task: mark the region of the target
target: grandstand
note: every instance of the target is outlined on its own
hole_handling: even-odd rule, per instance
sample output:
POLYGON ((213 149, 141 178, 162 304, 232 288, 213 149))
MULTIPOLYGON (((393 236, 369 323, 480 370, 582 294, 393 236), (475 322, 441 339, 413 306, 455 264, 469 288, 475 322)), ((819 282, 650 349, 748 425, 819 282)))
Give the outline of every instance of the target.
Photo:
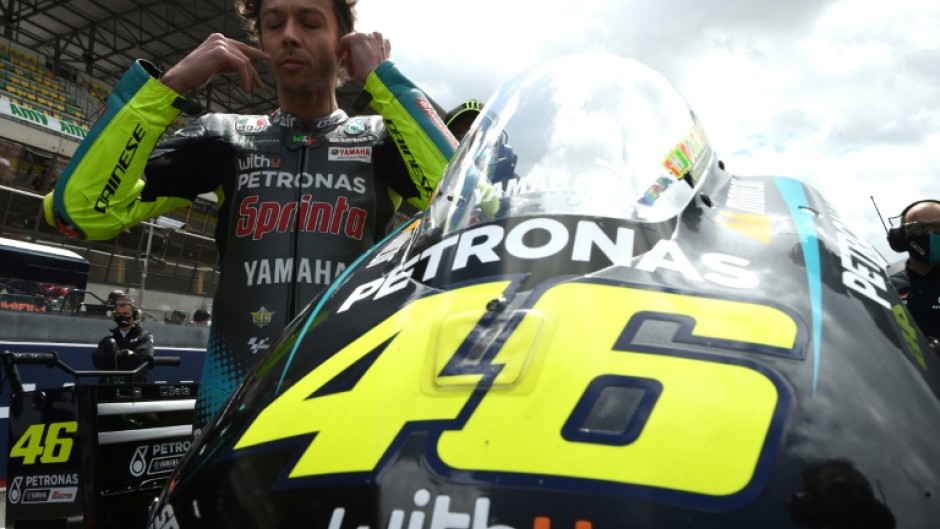
MULTIPOLYGON (((249 39, 233 9, 233 0, 212 1, 170 0, 143 3, 136 0, 37 0, 30 2, 0 2, 0 156, 10 161, 15 175, 11 185, 0 185, 0 235, 68 248, 80 253, 91 262, 90 291, 104 298, 113 287, 132 291, 146 287, 145 305, 152 315, 180 308, 190 312, 209 305, 217 284, 216 250, 213 239, 217 209, 214 195, 202 197, 192 206, 168 215, 169 223, 152 222, 129 229, 112 241, 90 242, 66 239, 42 221, 41 197, 49 191, 94 122, 118 78, 135 59, 145 59, 166 70, 199 45, 209 34, 218 32, 247 43, 249 39), (167 224, 184 224, 182 229, 166 228, 167 224)), ((239 88, 237 77, 218 77, 197 93, 186 95, 211 112, 268 113, 278 104, 273 84, 245 95, 239 88)), ((337 91, 339 106, 349 111, 361 91, 361 84, 352 80, 337 91)), ((265 64, 254 64, 263 79, 270 79, 265 64)), ((170 129, 185 126, 187 118, 180 117, 170 129)), ((432 99, 432 103, 443 116, 443 111, 432 99)))
POLYGON ((89 290, 103 298, 112 289, 139 290, 144 286, 150 293, 151 316, 182 307, 190 313, 209 304, 217 279, 215 246, 211 238, 215 223, 213 198, 209 197, 170 216, 187 227, 183 230, 170 230, 157 223, 136 227, 107 242, 84 242, 63 238, 41 220, 41 197, 51 188, 91 125, 91 119, 111 91, 107 84, 80 74, 73 80, 65 79, 46 67, 47 58, 14 42, 0 39, 0 148, 0 155, 10 161, 14 181, 0 189, 0 230, 3 236, 67 247, 80 253, 92 263, 89 290))
MULTIPOLYGON (((152 222, 127 230, 112 241, 95 242, 66 239, 42 222, 41 197, 47 193, 87 133, 117 79, 135 58, 148 59, 164 69, 176 62, 214 31, 245 40, 245 35, 233 13, 231 2, 156 2, 144 8, 131 0, 41 1, 0 5, 0 128, 0 156, 10 161, 13 171, 13 182, 0 186, 0 235, 72 249, 91 262, 89 291, 103 298, 114 287, 136 292, 145 287, 147 311, 161 320, 162 313, 181 308, 191 313, 209 304, 217 283, 216 251, 213 238, 216 210, 214 195, 202 198, 190 207, 167 215, 171 222, 152 222)), ((230 80, 220 79, 199 93, 189 95, 210 110, 238 112, 268 112, 276 106, 273 87, 247 97, 231 87, 230 80)), ((182 117, 172 127, 186 125, 182 117)))

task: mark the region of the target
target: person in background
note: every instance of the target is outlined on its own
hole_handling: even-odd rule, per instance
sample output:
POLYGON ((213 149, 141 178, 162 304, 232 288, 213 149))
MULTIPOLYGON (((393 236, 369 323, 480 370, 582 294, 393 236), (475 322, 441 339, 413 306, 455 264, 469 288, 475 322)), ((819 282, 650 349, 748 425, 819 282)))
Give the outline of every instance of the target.
POLYGON ((216 236, 221 274, 212 308, 213 316, 195 410, 194 428, 198 431, 212 419, 260 357, 258 343, 271 344, 291 320, 384 236, 395 211, 404 201, 419 210, 425 209, 457 144, 425 94, 389 60, 391 45, 381 33, 355 32, 356 0, 235 0, 235 8, 258 47, 215 33, 164 73, 148 61, 138 60, 116 84, 106 113, 96 122, 44 203, 46 221, 64 233, 88 239, 107 240, 139 222, 192 203, 199 194, 214 191, 221 198, 216 236), (264 84, 253 62, 265 62, 276 84, 279 108, 261 115, 204 114, 158 144, 158 139, 180 113, 201 114, 200 106, 186 97, 218 75, 234 74, 245 93, 264 84), (350 117, 338 107, 335 90, 348 75, 364 83, 364 96, 378 115, 350 117))
POLYGON ((473 122, 482 110, 483 104, 479 101, 474 99, 470 99, 447 112, 445 119, 445 124, 458 141, 462 140, 473 122))
POLYGON ((12 186, 14 182, 14 176, 12 166, 9 160, 0 156, 0 185, 7 186, 12 186))
POLYGON ((916 323, 930 340, 933 347, 937 350, 940 337, 940 200, 920 200, 909 205, 900 213, 900 226, 891 228, 888 232, 888 241, 891 248, 898 252, 906 252, 908 256, 902 269, 890 274, 890 280, 900 294, 916 323))
POLYGON ((118 300, 128 297, 127 293, 123 290, 119 289, 115 289, 110 291, 106 300, 105 299, 105 304, 113 308, 118 300))
POLYGON ((192 318, 192 323, 194 326, 207 327, 211 325, 211 315, 206 309, 200 308, 195 311, 192 318))
POLYGON ((187 323, 188 317, 188 313, 180 309, 174 309, 170 314, 166 316, 165 321, 166 324, 179 325, 183 325, 187 323))
MULTIPOLYGON (((95 368, 101 370, 130 371, 147 362, 147 357, 152 357, 154 352, 154 342, 152 334, 143 330, 139 322, 142 313, 132 299, 122 296, 115 301, 113 318, 117 326, 111 330, 109 335, 100 341, 92 357, 95 368)), ((131 376, 121 375, 102 377, 100 382, 113 384, 130 383, 145 383, 147 378, 147 368, 131 376)))

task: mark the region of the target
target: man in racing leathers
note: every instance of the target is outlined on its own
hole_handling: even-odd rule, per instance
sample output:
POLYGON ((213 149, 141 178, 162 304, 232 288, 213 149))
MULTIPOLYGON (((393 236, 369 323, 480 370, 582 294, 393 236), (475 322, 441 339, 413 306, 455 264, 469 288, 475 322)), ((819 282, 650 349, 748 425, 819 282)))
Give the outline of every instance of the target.
POLYGON ((196 429, 203 427, 219 410, 255 362, 299 311, 379 238, 402 199, 423 210, 457 144, 424 95, 387 60, 390 46, 381 34, 353 33, 355 0, 237 0, 236 7, 257 35, 260 49, 214 34, 162 76, 154 66, 138 60, 116 85, 104 113, 84 141, 45 203, 46 219, 67 233, 92 239, 111 239, 126 227, 192 202, 198 194, 215 190, 220 200, 216 234, 221 274, 212 310, 213 320, 196 408, 196 429), (246 92, 262 82, 251 60, 266 60, 276 80, 280 108, 268 115, 205 114, 157 146, 158 137, 189 103, 180 95, 203 86, 217 73, 237 73, 246 92), (377 116, 351 118, 338 108, 334 92, 342 60, 349 74, 363 82, 377 116))

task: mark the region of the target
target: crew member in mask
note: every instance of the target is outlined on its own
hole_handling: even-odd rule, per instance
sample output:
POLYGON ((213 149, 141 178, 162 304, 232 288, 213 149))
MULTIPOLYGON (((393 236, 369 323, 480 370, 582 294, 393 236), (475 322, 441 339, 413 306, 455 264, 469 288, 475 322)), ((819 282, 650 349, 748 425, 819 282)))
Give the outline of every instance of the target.
MULTIPOLYGON (((144 331, 140 325, 141 311, 132 300, 126 297, 116 299, 113 318, 118 327, 111 329, 111 334, 100 341, 97 348, 93 354, 93 362, 96 369, 126 371, 134 370, 140 365, 147 362, 147 357, 153 357, 153 346, 154 342, 151 333, 144 331)), ((147 376, 147 370, 145 369, 132 376, 118 376, 102 377, 101 382, 114 384, 127 383, 145 383, 147 376)))
POLYGON ((923 332, 931 339, 932 344, 937 350, 937 340, 940 336, 940 200, 921 200, 908 205, 900 214, 900 226, 891 228, 888 232, 888 241, 891 248, 898 252, 906 252, 908 256, 904 268, 890 276, 891 281, 905 302, 912 316, 923 332))

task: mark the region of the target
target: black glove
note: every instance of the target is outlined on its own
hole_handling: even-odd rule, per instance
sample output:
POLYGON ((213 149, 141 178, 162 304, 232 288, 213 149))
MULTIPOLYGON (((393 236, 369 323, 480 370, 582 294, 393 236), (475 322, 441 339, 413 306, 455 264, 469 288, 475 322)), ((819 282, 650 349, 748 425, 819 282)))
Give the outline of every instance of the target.
POLYGON ((106 337, 99 342, 98 346, 101 351, 105 354, 111 357, 116 357, 118 350, 116 342, 113 337, 106 337))
POLYGON ((96 349, 93 354, 93 363, 96 369, 103 370, 113 370, 117 369, 118 355, 118 350, 116 342, 113 337, 106 337, 100 341, 96 349))

